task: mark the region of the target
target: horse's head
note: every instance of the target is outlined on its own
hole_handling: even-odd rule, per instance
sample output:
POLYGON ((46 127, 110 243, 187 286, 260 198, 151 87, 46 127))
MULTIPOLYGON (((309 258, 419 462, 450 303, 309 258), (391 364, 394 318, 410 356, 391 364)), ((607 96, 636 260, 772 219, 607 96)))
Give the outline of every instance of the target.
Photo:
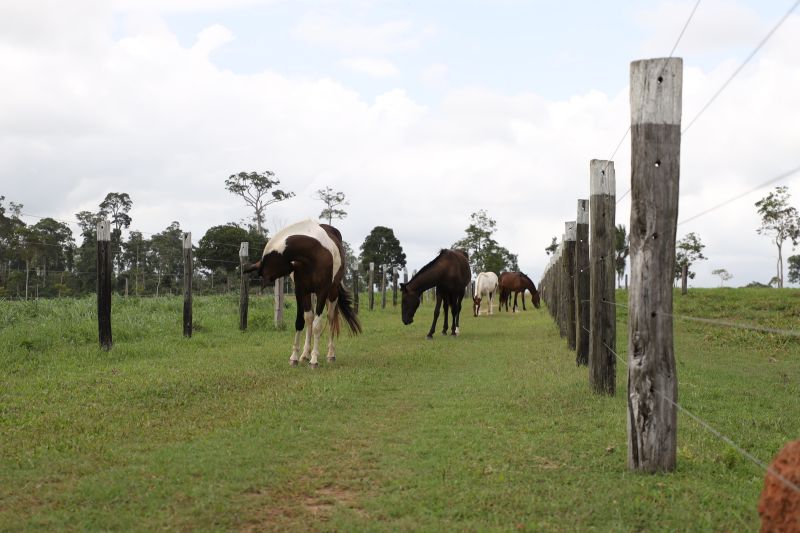
POLYGON ((473 296, 473 312, 475 317, 479 316, 481 302, 482 300, 481 296, 473 296))
POLYGON ((249 265, 244 268, 245 273, 257 271, 262 281, 262 288, 274 283, 276 279, 278 279, 291 273, 294 268, 294 264, 277 251, 272 251, 262 257, 262 259, 253 264, 249 265))
POLYGON ((540 308, 540 295, 538 291, 539 290, 533 289, 535 290, 531 291, 532 301, 533 305, 538 309, 540 308))
POLYGON ((402 320, 404 325, 412 324, 415 313, 421 302, 421 295, 416 291, 409 288, 406 283, 400 283, 402 296, 401 307, 402 320))

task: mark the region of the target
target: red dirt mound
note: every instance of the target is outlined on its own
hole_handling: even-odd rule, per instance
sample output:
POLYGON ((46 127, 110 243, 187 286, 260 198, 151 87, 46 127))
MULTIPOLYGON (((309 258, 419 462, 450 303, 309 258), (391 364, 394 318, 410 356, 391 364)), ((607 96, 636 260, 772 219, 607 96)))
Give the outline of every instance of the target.
MULTIPOLYGON (((768 472, 765 476, 765 483, 759 503, 758 510, 761 517, 761 533, 800 533, 800 492, 796 491, 768 472)), ((788 442, 771 463, 771 468, 796 485, 800 485, 800 440, 788 442)))

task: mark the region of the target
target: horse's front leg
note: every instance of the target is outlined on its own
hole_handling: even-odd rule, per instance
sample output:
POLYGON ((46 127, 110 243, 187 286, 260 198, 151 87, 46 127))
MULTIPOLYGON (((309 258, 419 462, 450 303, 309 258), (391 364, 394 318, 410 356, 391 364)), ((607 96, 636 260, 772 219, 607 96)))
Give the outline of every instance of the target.
POLYGON ((513 303, 512 312, 515 313, 517 312, 518 304, 518 292, 514 292, 513 297, 513 303))
POLYGON ((493 313, 493 298, 494 292, 490 292, 489 295, 489 315, 492 315, 493 313))
POLYGON ((311 347, 310 340, 313 317, 313 312, 311 309, 311 297, 307 294, 298 293, 296 296, 297 302, 297 315, 295 324, 296 330, 292 355, 290 358, 290 364, 295 367, 299 362, 308 360, 311 347), (305 336, 303 350, 299 357, 297 355, 299 348, 299 341, 301 333, 305 327, 305 336))
POLYGON ((438 318, 442 301, 442 297, 438 290, 436 296, 436 300, 432 324, 429 332, 427 335, 427 339, 432 339, 435 331, 438 318))
POLYGON ((526 311, 525 300, 525 292, 523 289, 522 295, 521 295, 523 311, 526 311))

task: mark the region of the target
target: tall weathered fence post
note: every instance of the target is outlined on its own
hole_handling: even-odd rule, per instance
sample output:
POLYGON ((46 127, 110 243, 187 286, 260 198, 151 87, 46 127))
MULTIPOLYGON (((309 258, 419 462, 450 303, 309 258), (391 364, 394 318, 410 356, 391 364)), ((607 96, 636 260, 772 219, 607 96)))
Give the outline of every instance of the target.
POLYGON ((576 238, 576 221, 570 221, 565 223, 565 246, 564 255, 565 293, 564 297, 567 345, 570 350, 575 350, 576 346, 576 316, 575 293, 575 260, 576 238))
POLYGON ((374 308, 374 269, 375 265, 374 262, 370 262, 369 265, 369 308, 371 312, 374 308))
POLYGON ((566 299, 567 293, 567 274, 564 263, 565 263, 566 247, 566 235, 563 233, 559 250, 558 268, 559 284, 559 318, 560 336, 564 339, 567 335, 567 313, 566 309, 567 305, 566 299))
POLYGON ((249 277, 245 274, 244 269, 249 257, 249 242, 241 242, 239 251, 240 267, 240 295, 239 312, 240 316, 239 325, 239 329, 242 331, 247 330, 249 298, 249 277))
POLYGON ((359 269, 356 267, 351 270, 353 279, 353 292, 354 310, 355 314, 359 314, 359 296, 360 292, 359 281, 359 269))
POLYGON ((276 329, 280 329, 284 327, 284 278, 282 277, 275 280, 274 289, 274 326, 276 329))
POLYGON ((382 297, 381 308, 385 310, 386 304, 386 265, 381 265, 381 293, 382 297))
POLYGON ((392 301, 393 307, 397 307, 398 291, 398 277, 399 271, 397 267, 393 267, 392 274, 393 272, 393 286, 392 291, 393 289, 392 301))
POLYGON ((184 292, 183 315, 183 335, 186 337, 192 337, 192 329, 193 311, 192 307, 193 303, 192 296, 193 269, 191 232, 184 232, 182 238, 182 245, 184 261, 184 282, 183 286, 184 292))
POLYGON ((673 341, 673 287, 679 184, 682 93, 682 58, 669 58, 631 62, 630 81, 631 123, 631 190, 628 372, 628 463, 629 469, 649 472, 674 470, 676 463, 677 429, 677 380, 673 341))
POLYGON ((100 347, 107 351, 111 349, 113 343, 112 339, 111 316, 112 277, 113 273, 111 246, 111 236, 110 221, 102 220, 97 223, 96 229, 97 235, 97 304, 99 339, 100 347))
POLYGON ((408 283, 408 274, 407 267, 404 267, 403 270, 403 282, 404 284, 408 283))
POLYGON ((591 160, 590 165, 590 308, 589 375, 590 384, 594 392, 611 395, 615 395, 616 349, 615 263, 615 174, 613 161, 591 160))
POLYGON ((576 365, 588 365, 589 341, 589 309, 590 287, 589 258, 589 202, 585 199, 578 199, 577 204, 576 234, 574 291, 575 295, 576 323, 576 365))

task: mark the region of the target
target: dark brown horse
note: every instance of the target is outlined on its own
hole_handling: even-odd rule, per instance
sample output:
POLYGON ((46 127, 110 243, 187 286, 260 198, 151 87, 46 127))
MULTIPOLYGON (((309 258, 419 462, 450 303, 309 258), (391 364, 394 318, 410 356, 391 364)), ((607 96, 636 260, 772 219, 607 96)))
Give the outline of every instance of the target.
POLYGON ((532 280, 525 274, 521 272, 502 272, 499 277, 498 282, 500 294, 500 309, 505 304, 506 311, 508 311, 510 297, 513 292, 514 297, 513 312, 516 312, 517 306, 517 295, 522 292, 522 304, 523 310, 526 310, 525 303, 525 292, 526 288, 531 294, 533 304, 536 308, 540 308, 540 296, 532 280))
POLYGON ((467 254, 461 250, 454 250, 442 249, 437 257, 425 266, 407 283, 401 284, 402 294, 402 320, 405 325, 412 324, 415 312, 420 304, 423 291, 436 287, 436 301, 432 325, 427 337, 431 340, 435 331, 441 305, 444 301, 444 327, 441 333, 447 335, 448 323, 448 309, 452 310, 452 329, 451 334, 455 336, 459 334, 461 306, 471 275, 467 254))
POLYGON ((361 333, 361 326, 351 306, 351 298, 342 283, 345 267, 341 233, 335 227, 307 220, 290 225, 283 229, 270 239, 264 249, 261 260, 245 268, 245 272, 257 271, 265 286, 286 275, 293 274, 297 304, 296 330, 290 362, 291 366, 297 366, 300 360, 308 360, 312 368, 318 367, 319 341, 323 328, 322 314, 328 304, 327 320, 330 327, 330 338, 328 346, 327 359, 331 362, 335 360, 334 338, 339 332, 339 312, 344 317, 352 333, 361 333), (303 325, 307 326, 303 352, 299 355, 299 340, 303 325), (316 295, 316 305, 312 311, 312 295, 316 295))

